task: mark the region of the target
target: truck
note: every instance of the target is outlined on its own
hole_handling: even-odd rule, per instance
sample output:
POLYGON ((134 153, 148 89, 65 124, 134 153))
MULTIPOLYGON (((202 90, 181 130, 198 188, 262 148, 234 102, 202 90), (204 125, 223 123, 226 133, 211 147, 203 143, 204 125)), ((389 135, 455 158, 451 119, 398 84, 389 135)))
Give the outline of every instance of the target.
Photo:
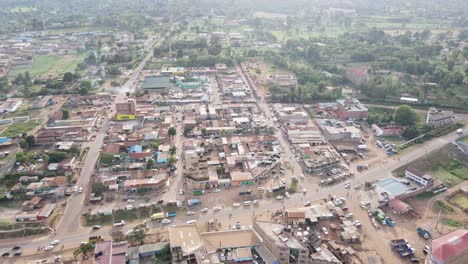
POLYGON ((198 196, 204 194, 204 190, 201 190, 197 189, 193 191, 193 195, 198 196))
POLYGON ((431 236, 429 232, 429 231, 426 230, 419 227, 418 227, 416 231, 417 231, 418 234, 422 237, 427 240, 431 238, 431 236))
POLYGON ((399 253, 401 257, 408 257, 414 255, 415 251, 413 248, 409 248, 408 250, 400 252, 399 253))
POLYGON ((171 218, 171 217, 175 217, 176 216, 176 212, 168 212, 167 214, 166 212, 166 217, 171 218))
POLYGON ((394 239, 396 240, 391 240, 390 243, 393 248, 398 247, 396 246, 404 245, 408 244, 408 241, 405 239, 394 239))
POLYGON ((94 236, 90 236, 88 240, 88 243, 94 244, 98 242, 103 241, 103 240, 102 236, 98 235, 94 236))
POLYGON ((390 217, 386 217, 385 220, 388 226, 393 227, 395 227, 395 223, 390 217))
POLYGON ((160 220, 164 218, 165 216, 166 215, 162 212, 160 213, 156 213, 151 216, 151 220, 160 220))
POLYGON ((201 204, 200 200, 198 199, 191 199, 187 200, 187 206, 189 206, 189 207, 201 204))

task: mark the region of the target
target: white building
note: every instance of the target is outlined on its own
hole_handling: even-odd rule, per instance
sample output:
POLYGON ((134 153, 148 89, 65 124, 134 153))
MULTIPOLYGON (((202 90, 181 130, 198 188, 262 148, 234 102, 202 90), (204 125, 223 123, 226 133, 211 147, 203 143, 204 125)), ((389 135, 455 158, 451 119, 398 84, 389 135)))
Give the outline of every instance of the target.
POLYGON ((425 186, 431 185, 433 181, 432 176, 425 174, 414 168, 410 167, 408 167, 405 171, 405 176, 407 179, 417 183, 420 185, 425 186))
POLYGON ((0 112, 13 112, 23 103, 22 100, 23 99, 15 98, 8 98, 7 100, 0 105, 0 112))

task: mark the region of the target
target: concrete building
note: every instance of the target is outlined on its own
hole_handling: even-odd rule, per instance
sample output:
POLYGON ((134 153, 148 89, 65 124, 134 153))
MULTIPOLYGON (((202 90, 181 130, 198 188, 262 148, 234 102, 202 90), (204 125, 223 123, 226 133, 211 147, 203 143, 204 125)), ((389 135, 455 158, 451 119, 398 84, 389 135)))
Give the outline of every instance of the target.
POLYGON ((430 107, 428 111, 426 121, 426 123, 434 128, 437 128, 449 125, 453 122, 453 112, 451 111, 446 111, 438 109, 434 108, 436 107, 430 107))
POLYGON ((0 106, 0 112, 13 112, 23 103, 22 99, 16 98, 8 98, 7 100, 3 102, 0 106))
POLYGON ((267 80, 270 85, 276 85, 283 91, 288 91, 294 88, 296 88, 297 84, 297 80, 296 79, 293 75, 287 74, 273 74, 275 75, 271 75, 267 76, 267 80))
POLYGON ((356 99, 354 98, 349 100, 344 99, 346 100, 341 99, 337 100, 337 114, 340 118, 348 120, 364 120, 367 118, 368 114, 368 109, 356 99))
POLYGON ((288 228, 283 225, 279 224, 264 222, 257 222, 254 224, 254 228, 257 233, 262 239, 265 246, 272 254, 277 259, 279 264, 300 263, 308 263, 309 254, 309 250, 292 234, 292 230, 288 228))
POLYGON ((99 264, 126 264, 126 256, 128 247, 128 243, 125 241, 117 243, 110 240, 105 241, 96 242, 94 258, 94 263, 99 264))
POLYGON ((414 182, 422 186, 429 186, 433 184, 433 177, 420 171, 412 167, 408 167, 405 171, 405 178, 414 182))

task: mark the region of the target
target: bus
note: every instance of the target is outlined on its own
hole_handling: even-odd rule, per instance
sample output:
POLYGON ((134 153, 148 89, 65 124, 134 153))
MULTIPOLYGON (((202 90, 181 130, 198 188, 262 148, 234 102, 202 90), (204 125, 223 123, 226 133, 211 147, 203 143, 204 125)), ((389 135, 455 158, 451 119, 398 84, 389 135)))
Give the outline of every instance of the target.
POLYGON ((151 216, 151 220, 160 220, 164 218, 165 216, 166 215, 162 212, 160 213, 156 213, 151 216))

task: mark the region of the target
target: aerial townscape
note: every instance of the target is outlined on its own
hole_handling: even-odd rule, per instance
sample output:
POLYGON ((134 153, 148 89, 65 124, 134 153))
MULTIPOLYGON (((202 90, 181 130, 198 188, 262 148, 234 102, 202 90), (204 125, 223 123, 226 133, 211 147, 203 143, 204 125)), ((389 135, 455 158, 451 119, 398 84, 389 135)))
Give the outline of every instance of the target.
POLYGON ((117 264, 159 263, 192 264, 397 264, 401 263, 468 264, 468 83, 468 5, 466 0, 78 0, 0 0, 0 264, 21 263, 78 263, 117 264))

